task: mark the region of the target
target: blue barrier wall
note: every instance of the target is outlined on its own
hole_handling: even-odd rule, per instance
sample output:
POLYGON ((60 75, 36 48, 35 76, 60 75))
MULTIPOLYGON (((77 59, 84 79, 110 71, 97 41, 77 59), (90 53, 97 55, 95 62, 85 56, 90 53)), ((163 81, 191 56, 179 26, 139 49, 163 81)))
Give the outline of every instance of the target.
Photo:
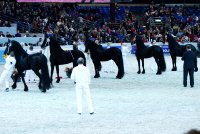
POLYGON ((0 48, 0 64, 6 63, 5 62, 5 61, 3 57, 3 55, 5 48, 1 47, 3 48, 0 48))

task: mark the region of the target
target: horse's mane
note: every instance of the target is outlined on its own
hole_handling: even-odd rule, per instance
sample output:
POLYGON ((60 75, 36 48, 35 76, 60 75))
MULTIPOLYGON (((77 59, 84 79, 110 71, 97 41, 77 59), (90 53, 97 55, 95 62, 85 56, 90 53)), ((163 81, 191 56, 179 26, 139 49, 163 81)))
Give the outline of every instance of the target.
POLYGON ((101 48, 102 49, 103 48, 102 45, 99 45, 97 44, 93 41, 89 39, 85 41, 85 45, 88 49, 93 50, 98 49, 96 48, 101 48))
MULTIPOLYGON (((49 41, 50 51, 52 53, 57 53, 65 51, 61 48, 59 41, 55 38, 57 37, 50 37, 50 43, 49 41)), ((43 40, 46 41, 46 40, 47 39, 43 40)))
POLYGON ((169 46, 170 47, 176 46, 180 46, 180 44, 176 41, 172 35, 168 34, 167 33, 167 38, 169 46))
POLYGON ((140 47, 146 48, 146 47, 142 39, 139 35, 136 35, 136 44, 137 48, 142 48, 140 47))
POLYGON ((15 52, 15 55, 19 54, 20 55, 28 55, 19 42, 15 41, 16 40, 12 40, 11 43, 12 44, 10 48, 11 50, 15 52))

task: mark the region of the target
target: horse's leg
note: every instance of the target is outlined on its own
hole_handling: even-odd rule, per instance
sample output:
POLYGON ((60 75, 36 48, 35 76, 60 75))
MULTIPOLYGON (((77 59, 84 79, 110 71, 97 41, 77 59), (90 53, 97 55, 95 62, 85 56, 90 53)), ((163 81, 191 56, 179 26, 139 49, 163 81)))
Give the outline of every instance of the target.
POLYGON ((100 61, 95 61, 93 60, 95 70, 95 74, 94 78, 99 78, 100 76, 99 71, 100 67, 99 69, 100 65, 99 67, 100 63, 100 61))
POLYGON ((28 86, 26 84, 23 73, 21 73, 21 77, 24 84, 24 91, 28 91, 28 86))
POLYGON ((136 73, 140 74, 141 73, 140 66, 140 59, 141 58, 137 57, 138 65, 138 72, 136 73))
POLYGON ((112 58, 113 62, 114 61, 118 68, 118 72, 116 78, 121 79, 124 75, 124 65, 122 57, 123 56, 117 57, 118 56, 112 58))
POLYGON ((162 73, 161 68, 161 64, 158 58, 154 57, 155 61, 157 65, 157 73, 156 74, 158 75, 162 73))
POLYGON ((173 65, 172 70, 173 71, 177 71, 176 62, 176 56, 173 55, 171 56, 172 60, 172 67, 173 65))
POLYGON ((144 58, 140 59, 142 60, 142 65, 143 69, 142 74, 145 74, 144 63, 144 58))
POLYGON ((59 65, 56 65, 57 80, 56 83, 59 83, 60 82, 59 69, 59 65))
POLYGON ((42 83, 41 85, 42 81, 41 75, 38 70, 33 70, 35 74, 39 77, 39 82, 38 86, 41 91, 42 88, 42 83))

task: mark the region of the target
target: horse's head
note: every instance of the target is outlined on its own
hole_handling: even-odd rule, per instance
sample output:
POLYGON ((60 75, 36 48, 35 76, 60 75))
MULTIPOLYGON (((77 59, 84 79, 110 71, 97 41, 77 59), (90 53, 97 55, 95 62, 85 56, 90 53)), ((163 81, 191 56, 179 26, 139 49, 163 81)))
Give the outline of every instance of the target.
POLYGON ((6 46, 6 48, 4 52, 4 56, 8 55, 11 53, 9 52, 14 52, 15 56, 18 55, 22 55, 27 54, 23 48, 20 43, 14 40, 10 41, 12 40, 8 40, 8 42, 6 46))
POLYGON ((85 51, 86 53, 93 48, 91 47, 97 44, 94 43, 96 42, 91 41, 93 40, 87 39, 84 44, 85 44, 85 51))
POLYGON ((145 46, 141 36, 137 35, 135 36, 135 40, 137 48, 140 47, 145 46))

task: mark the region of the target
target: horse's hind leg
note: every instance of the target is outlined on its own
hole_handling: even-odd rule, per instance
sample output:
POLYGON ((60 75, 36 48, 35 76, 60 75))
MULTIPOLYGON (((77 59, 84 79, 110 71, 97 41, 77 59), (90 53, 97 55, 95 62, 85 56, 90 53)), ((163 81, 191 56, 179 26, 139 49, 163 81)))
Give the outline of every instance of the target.
POLYGON ((97 61, 93 61, 95 70, 95 74, 94 78, 99 78, 100 76, 99 72, 100 68, 99 64, 100 65, 101 65, 99 60, 97 63, 97 61), (98 64, 98 62, 99 62, 99 63, 98 64))
POLYGON ((143 69, 142 74, 145 74, 144 63, 144 58, 140 59, 142 60, 142 65, 143 69))
POLYGON ((39 82, 38 87, 41 91, 43 87, 42 84, 42 80, 41 75, 38 70, 33 70, 35 74, 39 77, 39 82))
POLYGON ((140 74, 141 73, 140 66, 140 58, 137 57, 138 67, 138 72, 136 73, 140 74))
POLYGON ((112 60, 114 61, 118 68, 118 72, 116 78, 121 79, 124 75, 124 66, 123 59, 121 58, 116 58, 112 60), (120 61, 120 59, 121 59, 121 60, 120 61))
POLYGON ((171 56, 172 60, 172 67, 173 65, 172 70, 173 71, 177 71, 176 60, 176 56, 171 56))
POLYGON ((57 80, 56 83, 59 83, 60 82, 59 69, 59 65, 56 65, 57 80))
POLYGON ((154 57, 155 61, 157 64, 157 73, 155 74, 159 75, 162 74, 161 68, 161 64, 159 60, 159 59, 154 57))

